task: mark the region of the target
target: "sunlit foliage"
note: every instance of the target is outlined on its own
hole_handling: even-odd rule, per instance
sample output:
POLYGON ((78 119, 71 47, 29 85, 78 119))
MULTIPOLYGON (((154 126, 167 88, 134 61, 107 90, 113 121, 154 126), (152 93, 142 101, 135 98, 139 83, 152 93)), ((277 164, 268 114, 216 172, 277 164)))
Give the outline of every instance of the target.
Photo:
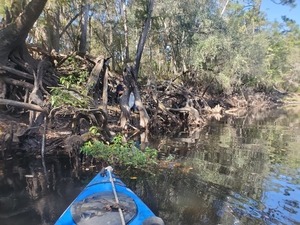
MULTIPOLYGON (((267 20, 264 13, 260 11, 261 1, 255 0, 230 1, 220 0, 203 0, 173 1, 167 0, 165 1, 156 1, 152 17, 152 26, 144 49, 139 78, 143 80, 151 80, 158 83, 163 79, 173 79, 184 72, 193 70, 195 84, 202 87, 213 80, 211 90, 215 93, 233 93, 246 88, 262 91, 270 91, 274 89, 280 89, 286 91, 299 91, 299 63, 300 59, 299 24, 290 19, 288 15, 283 16, 281 22, 271 23, 267 20)), ((112 57, 111 69, 121 72, 125 63, 134 61, 138 41, 147 13, 147 1, 143 0, 133 1, 124 1, 118 0, 110 1, 99 0, 86 2, 89 6, 89 19, 87 35, 87 53, 96 56, 103 54, 112 57), (128 41, 129 59, 126 58, 125 27, 128 28, 128 41), (127 13, 125 19, 124 8, 127 13)), ((44 47, 50 52, 54 50, 60 53, 67 54, 78 50, 80 44, 81 24, 85 2, 76 0, 53 1, 49 0, 41 16, 28 36, 28 43, 44 47)), ((0 9, 1 18, 5 18, 5 8, 10 6, 11 1, 1 0, 0 9)), ((296 1, 279 1, 274 3, 285 5, 294 6, 296 1)), ((185 82, 190 78, 182 76, 176 80, 185 82)))
POLYGON ((100 141, 92 141, 85 143, 81 150, 84 154, 90 155, 106 162, 111 165, 123 166, 128 167, 134 168, 145 169, 156 164, 157 156, 157 150, 147 147, 146 149, 142 150, 136 147, 135 143, 133 141, 123 142, 121 137, 123 136, 119 135, 113 138, 112 143, 108 145, 100 141))

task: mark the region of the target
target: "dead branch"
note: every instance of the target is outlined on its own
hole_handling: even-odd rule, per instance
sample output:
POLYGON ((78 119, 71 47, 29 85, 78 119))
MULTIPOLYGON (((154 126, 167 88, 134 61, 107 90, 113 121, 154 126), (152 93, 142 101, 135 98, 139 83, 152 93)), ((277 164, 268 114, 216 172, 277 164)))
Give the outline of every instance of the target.
POLYGON ((7 66, 0 65, 0 76, 1 74, 1 70, 4 70, 17 76, 21 79, 27 79, 33 81, 34 79, 33 75, 32 75, 28 73, 17 70, 7 66))
POLYGON ((97 62, 96 64, 92 70, 90 74, 89 78, 87 82, 88 95, 91 96, 93 96, 94 90, 99 80, 101 70, 102 72, 104 61, 104 56, 100 56, 97 58, 97 62))
POLYGON ((106 68, 103 80, 102 96, 102 105, 105 113, 107 113, 107 109, 108 95, 108 72, 109 72, 108 68, 106 68))
POLYGON ((47 110, 37 105, 33 104, 20 102, 12 100, 4 99, 0 99, 0 105, 9 105, 15 107, 22 108, 34 111, 40 112, 47 113, 47 110))
POLYGON ((59 37, 60 39, 67 30, 70 26, 77 18, 79 16, 82 14, 82 10, 78 13, 72 18, 71 19, 64 28, 59 35, 59 37))
POLYGON ((2 78, 0 78, 2 80, 6 83, 9 84, 22 87, 28 89, 32 90, 34 86, 30 83, 23 81, 10 78, 4 77, 2 78))

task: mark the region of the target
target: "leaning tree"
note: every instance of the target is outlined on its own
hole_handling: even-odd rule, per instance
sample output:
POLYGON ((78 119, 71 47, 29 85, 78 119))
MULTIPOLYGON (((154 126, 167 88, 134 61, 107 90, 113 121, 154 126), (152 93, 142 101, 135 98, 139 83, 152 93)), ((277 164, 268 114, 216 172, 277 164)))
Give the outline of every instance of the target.
MULTIPOLYGON (((31 29, 38 18, 41 14, 48 0, 31 0, 25 7, 20 3, 23 1, 13 1, 10 10, 6 9, 6 16, 0 25, 0 106, 7 105, 14 107, 19 107, 43 114, 47 111, 45 107, 44 99, 48 93, 43 84, 52 85, 55 80, 50 75, 47 79, 44 75, 53 68, 52 67, 51 63, 44 58, 37 60, 30 55, 26 45, 26 39, 31 29)), ((32 118, 31 123, 38 122, 37 118, 40 116, 31 114, 32 118)))

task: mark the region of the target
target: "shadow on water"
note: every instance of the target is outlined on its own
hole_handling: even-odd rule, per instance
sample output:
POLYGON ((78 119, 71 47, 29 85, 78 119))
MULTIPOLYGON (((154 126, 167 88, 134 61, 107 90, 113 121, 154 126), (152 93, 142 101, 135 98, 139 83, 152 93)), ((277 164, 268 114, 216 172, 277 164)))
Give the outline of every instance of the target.
MULTIPOLYGON (((254 116, 247 116, 236 119, 229 117, 218 121, 214 121, 204 128, 192 130, 169 137, 162 137, 156 140, 151 140, 152 146, 160 149, 162 161, 159 170, 153 174, 133 174, 135 171, 124 171, 121 176, 122 180, 137 194, 143 199, 146 203, 158 216, 162 217, 167 225, 230 224, 300 224, 300 118, 299 111, 294 111, 279 109, 254 116)), ((47 177, 41 159, 22 159, 12 161, 0 162, 0 219, 2 225, 11 224, 53 224, 60 215, 90 179, 93 175, 91 171, 86 174, 81 174, 79 180, 75 175, 69 158, 46 158, 47 177)))
POLYGON ((45 161, 45 165, 43 163, 42 159, 33 159, 26 158, 4 161, 0 162, 0 219, 2 225, 15 224, 13 225, 24 224, 44 224, 54 224, 54 222, 66 208, 70 202, 74 199, 81 190, 84 184, 84 178, 91 179, 91 174, 82 175, 81 181, 72 176, 73 168, 72 170, 69 157, 53 158, 47 157, 45 161), (47 168, 47 173, 45 174, 44 166, 47 168))

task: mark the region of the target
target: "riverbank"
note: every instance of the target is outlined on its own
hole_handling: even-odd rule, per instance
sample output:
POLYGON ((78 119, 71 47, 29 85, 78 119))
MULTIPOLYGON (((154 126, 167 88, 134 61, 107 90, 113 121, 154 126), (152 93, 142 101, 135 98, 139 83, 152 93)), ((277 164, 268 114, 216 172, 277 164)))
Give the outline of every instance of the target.
MULTIPOLYGON (((300 102, 300 94, 287 95, 279 93, 268 95, 262 93, 256 93, 248 95, 219 96, 215 97, 207 95, 200 99, 197 95, 193 95, 193 101, 189 100, 187 101, 183 99, 179 92, 177 97, 168 98, 173 94, 161 92, 161 96, 155 106, 152 98, 146 98, 144 104, 151 118, 149 125, 149 133, 151 136, 160 135, 166 135, 183 130, 188 131, 190 127, 198 127, 205 126, 209 120, 214 119, 218 120, 227 115, 238 117, 251 113, 255 114, 279 105, 298 105, 300 102), (167 107, 171 100, 172 107, 167 107), (189 101, 191 102, 189 105, 185 104, 189 101)), ((39 155, 41 149, 44 129, 42 125, 36 134, 32 135, 23 135, 28 127, 28 112, 1 110, 0 125, 1 157, 7 159, 25 153, 35 155, 39 155)), ((89 121, 83 119, 80 123, 80 133, 74 135, 72 124, 72 115, 63 114, 58 114, 51 123, 47 127, 45 153, 53 155, 60 154, 78 155, 81 147, 84 142, 90 139, 98 139, 102 140, 101 134, 91 134, 89 121)), ((118 105, 115 104, 108 107, 107 124, 107 128, 112 136, 118 133, 124 133, 128 140, 142 133, 138 128, 139 116, 137 112, 131 113, 130 122, 125 130, 119 126, 119 120, 121 111, 118 105)), ((145 96, 150 94, 148 91, 142 92, 145 96)), ((147 141, 147 136, 143 141, 147 141)), ((189 93, 190 97, 193 94, 189 93)))

